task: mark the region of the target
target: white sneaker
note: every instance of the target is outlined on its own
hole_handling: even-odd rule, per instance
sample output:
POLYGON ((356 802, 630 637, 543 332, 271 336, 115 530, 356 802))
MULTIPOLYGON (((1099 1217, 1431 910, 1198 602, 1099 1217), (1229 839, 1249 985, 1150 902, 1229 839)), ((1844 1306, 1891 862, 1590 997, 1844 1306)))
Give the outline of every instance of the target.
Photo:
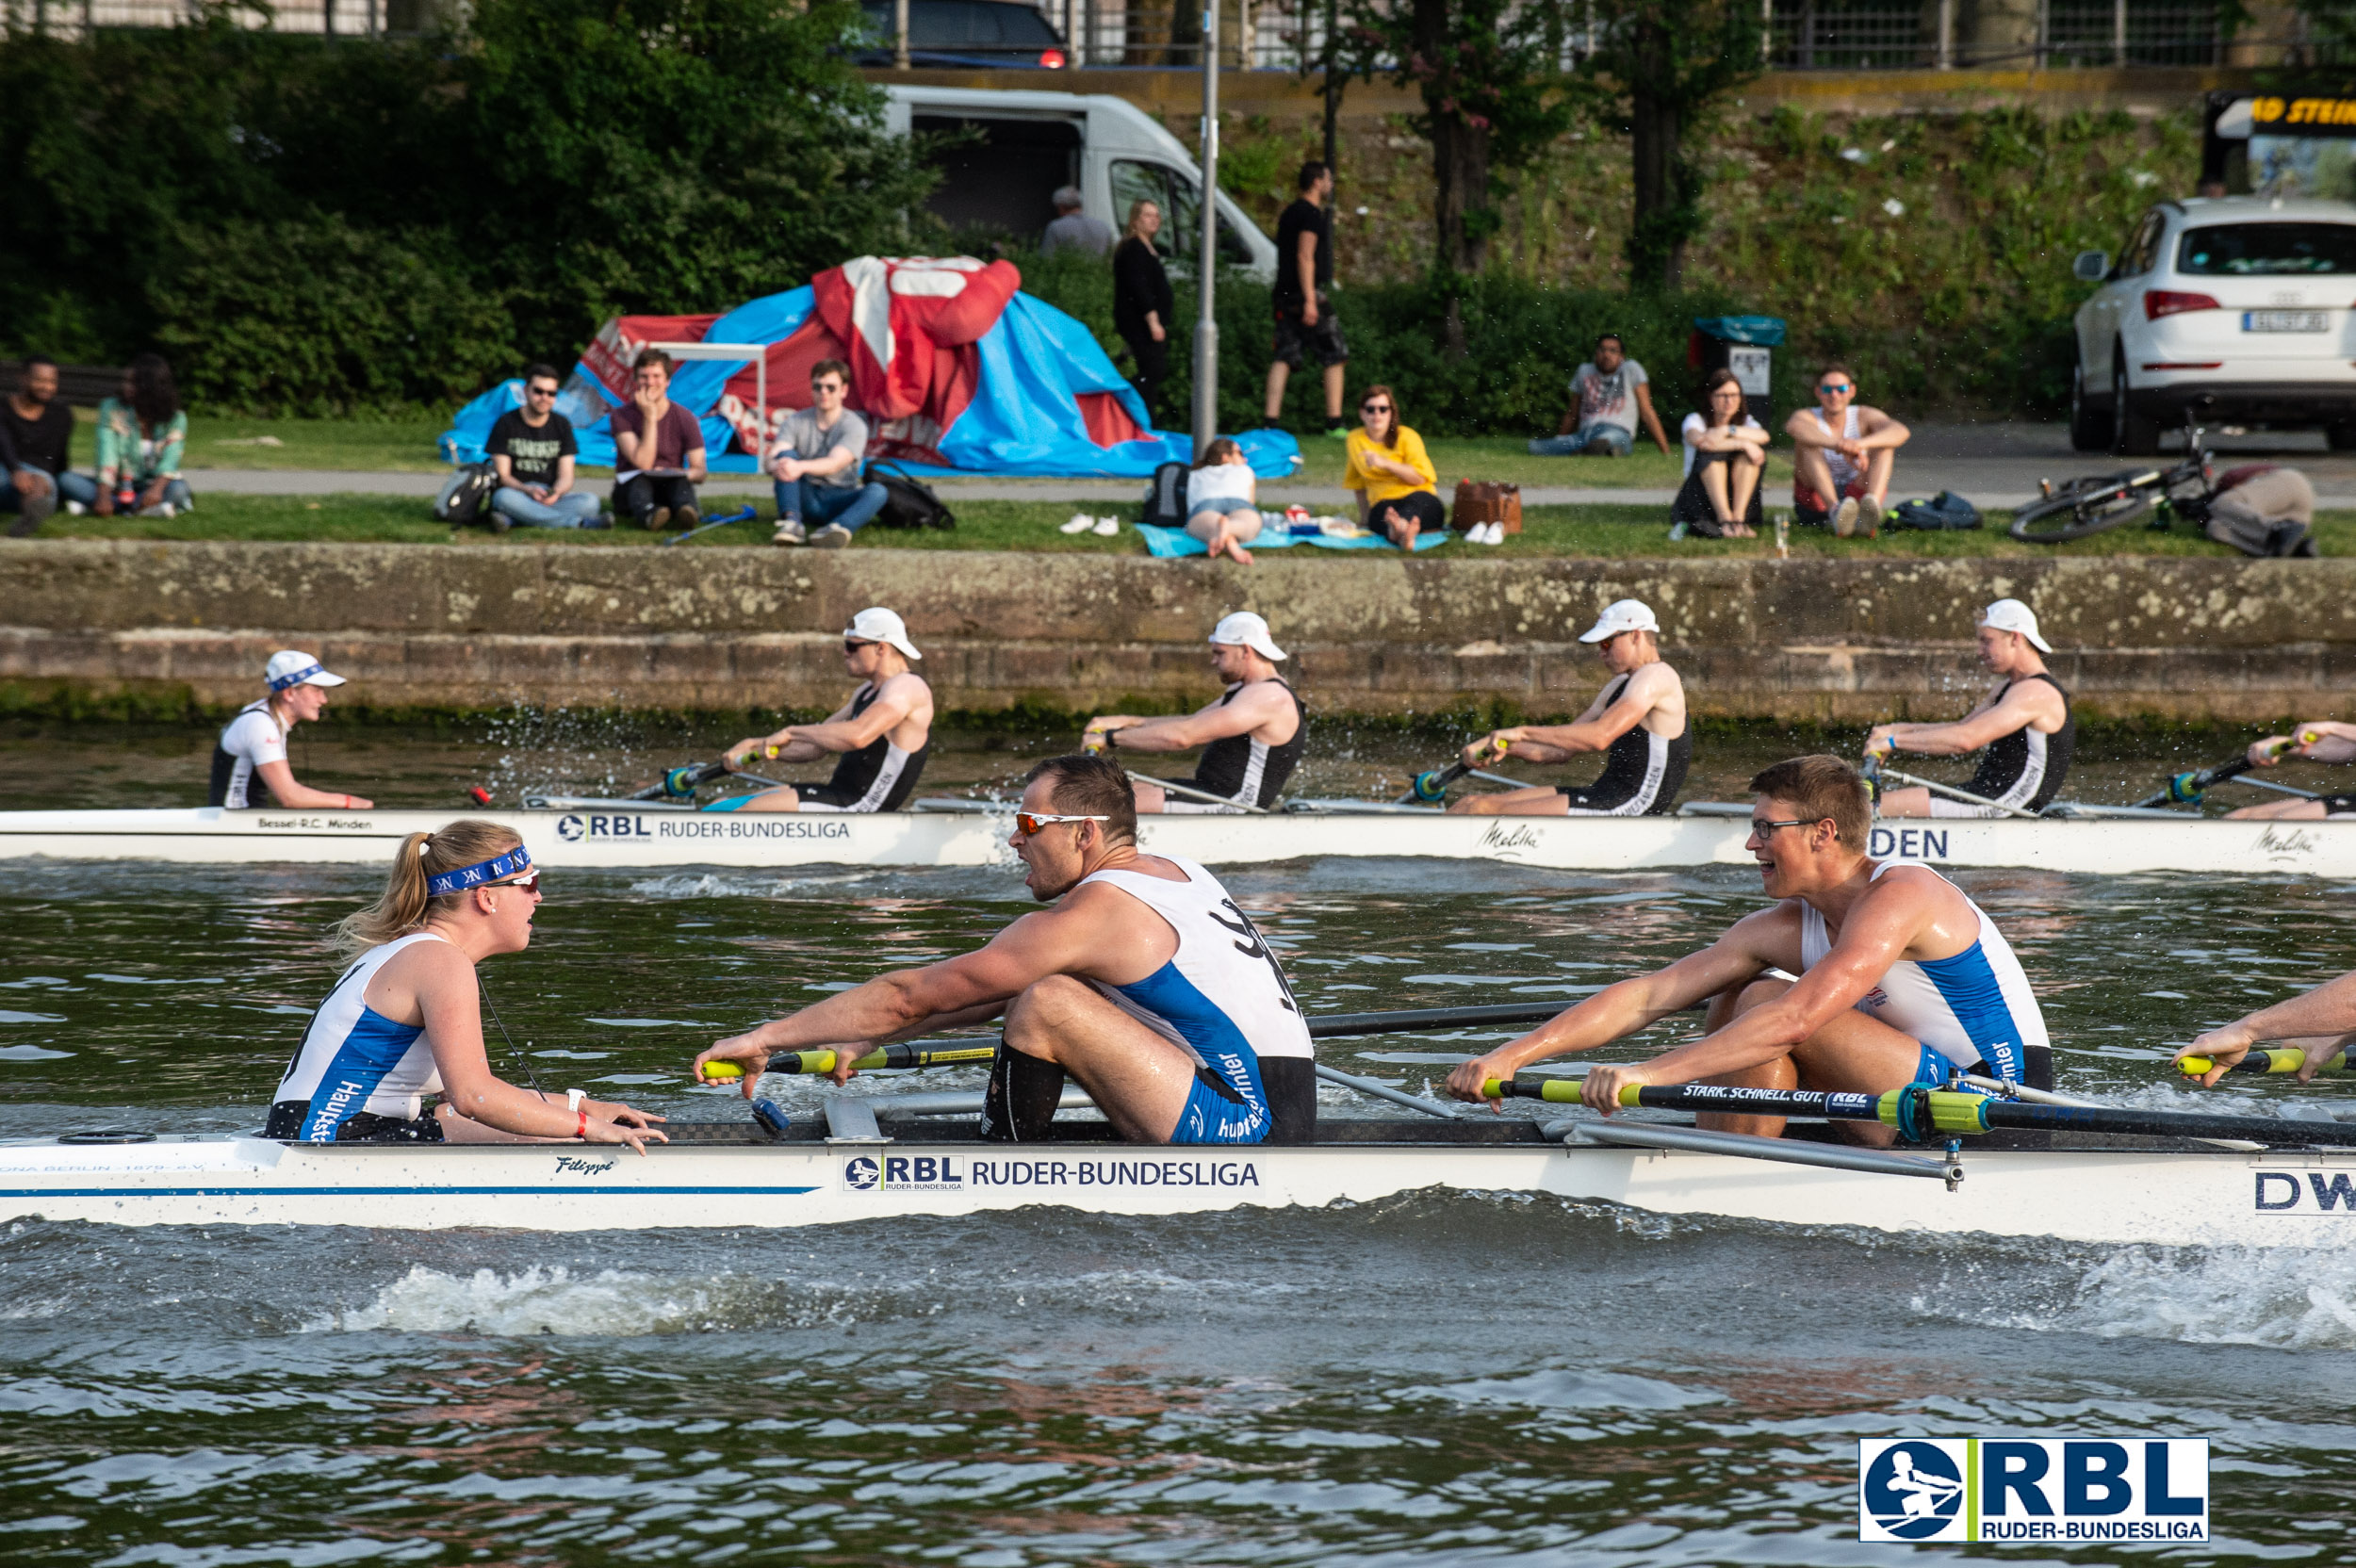
POLYGON ((1493 521, 1486 527, 1486 536, 1482 543, 1494 547, 1503 544, 1504 531, 1501 522, 1493 521))
POLYGON ((1860 505, 1857 498, 1844 497, 1841 501, 1833 518, 1833 531, 1837 537, 1846 538, 1854 536, 1860 505))
POLYGON ((1077 514, 1058 529, 1061 533, 1071 535, 1088 531, 1095 526, 1096 519, 1088 514, 1077 514))
POLYGON ((1120 519, 1115 516, 1102 516, 1095 520, 1092 531, 1098 537, 1113 537, 1119 533, 1121 527, 1120 519))
POLYGON ((87 510, 83 503, 76 500, 68 499, 65 503, 65 509, 68 514, 74 516, 80 516, 85 514, 87 510))

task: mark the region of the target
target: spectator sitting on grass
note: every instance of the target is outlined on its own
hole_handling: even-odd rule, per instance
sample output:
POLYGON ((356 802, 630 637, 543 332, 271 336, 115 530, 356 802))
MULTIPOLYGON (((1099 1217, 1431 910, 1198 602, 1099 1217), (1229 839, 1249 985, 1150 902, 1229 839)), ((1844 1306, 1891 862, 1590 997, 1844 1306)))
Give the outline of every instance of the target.
POLYGON ((707 478, 706 445, 699 422, 686 409, 671 402, 667 396, 672 362, 659 350, 643 351, 633 368, 631 401, 614 412, 609 422, 616 450, 615 514, 632 518, 647 529, 659 531, 674 523, 692 529, 699 520, 695 488, 707 478))
POLYGON ((1067 186, 1055 190, 1052 200, 1058 216, 1046 226, 1039 248, 1042 257, 1069 250, 1102 258, 1112 250, 1116 237, 1108 222, 1085 215, 1083 194, 1076 187, 1067 186))
POLYGON ((1540 456, 1600 455, 1625 456, 1632 449, 1639 417, 1664 456, 1671 449, 1651 401, 1647 376, 1641 364, 1626 356, 1623 341, 1616 334, 1606 333, 1596 340, 1592 360, 1579 365, 1570 382, 1571 400, 1563 415, 1557 436, 1530 441, 1529 452, 1540 456))
POLYGON ((1260 534, 1264 520, 1256 506, 1256 480, 1239 445, 1231 438, 1219 438, 1205 449, 1203 464, 1191 471, 1188 479, 1186 532, 1206 543, 1211 558, 1226 554, 1241 564, 1252 564, 1254 558, 1243 547, 1260 534))
POLYGON ((1388 385, 1375 384, 1363 395, 1360 410, 1362 428, 1349 434, 1343 485, 1354 492, 1360 525, 1382 534, 1403 550, 1412 550, 1422 529, 1442 530, 1447 513, 1437 493, 1438 478, 1418 434, 1403 425, 1395 393, 1388 385))
POLYGON ((1910 438, 1909 429, 1880 410, 1854 403, 1857 378, 1849 367, 1836 361, 1824 367, 1815 381, 1819 408, 1797 410, 1787 422, 1786 431, 1796 442, 1794 505, 1800 522, 1821 526, 1829 517, 1835 534, 1851 537, 1862 526, 1869 536, 1879 531, 1891 482, 1895 450, 1910 438))
POLYGON ((89 478, 70 472, 70 449, 74 420, 70 407, 57 400, 59 374, 55 360, 33 354, 23 363, 18 391, 0 404, 0 512, 15 511, 20 516, 8 531, 10 537, 29 537, 64 499, 87 506, 96 497, 96 487, 89 478))
POLYGON ((125 371, 119 397, 102 400, 98 412, 96 442, 96 483, 92 510, 102 517, 119 511, 136 511, 139 516, 168 516, 192 508, 192 494, 178 471, 186 445, 187 421, 169 366, 161 356, 151 352, 137 356, 125 371))
POLYGON ((771 458, 778 521, 772 543, 838 548, 849 544, 856 531, 880 512, 890 498, 882 483, 862 482, 861 466, 870 433, 864 417, 843 407, 851 371, 843 360, 824 360, 813 367, 810 381, 813 407, 788 415, 779 425, 771 458))
POLYGON ((495 527, 503 531, 510 523, 547 528, 597 528, 599 506, 596 497, 574 489, 577 439, 567 417, 553 408, 562 384, 556 369, 545 364, 534 364, 525 370, 524 406, 504 412, 493 425, 484 447, 499 480, 489 503, 495 527))
POLYGON ((1687 477, 1673 504, 1672 521, 1685 523, 1691 532, 1706 537, 1753 538, 1759 516, 1759 494, 1770 434, 1747 411, 1742 387, 1731 369, 1712 371, 1704 387, 1704 412, 1688 415, 1681 427, 1687 477))

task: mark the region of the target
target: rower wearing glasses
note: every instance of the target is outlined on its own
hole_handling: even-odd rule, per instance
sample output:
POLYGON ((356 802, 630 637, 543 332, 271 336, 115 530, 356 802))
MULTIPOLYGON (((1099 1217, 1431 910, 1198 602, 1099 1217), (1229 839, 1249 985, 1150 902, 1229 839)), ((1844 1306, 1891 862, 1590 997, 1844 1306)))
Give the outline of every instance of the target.
POLYGON ((1121 714, 1092 717, 1083 733, 1083 749, 1091 754, 1118 750, 1154 753, 1203 749, 1194 773, 1172 791, 1154 781, 1135 780, 1136 808, 1139 813, 1235 813, 1248 807, 1272 808, 1304 752, 1305 715, 1299 698, 1275 667, 1288 656, 1274 644, 1266 619, 1251 612, 1237 612, 1221 619, 1209 636, 1213 666, 1227 688, 1219 699, 1188 715, 1151 718, 1121 714))
MULTIPOLYGON (((1595 1065, 1581 1086, 1584 1102, 1610 1114, 1623 1086, 1702 1083, 1764 1088, 1883 1093, 1916 1084, 1941 1084, 1957 1071, 2023 1082, 2030 1048, 2048 1045, 2047 1028, 2024 973, 1998 928, 1967 895, 1923 863, 1868 858, 1871 808, 1862 776, 1839 758, 1813 755, 1776 763, 1751 780, 1756 798, 1748 841, 1775 906, 1743 918, 1711 946, 1656 972, 1610 986, 1531 1033, 1454 1070, 1448 1086, 1460 1099, 1480 1100, 1485 1079, 1508 1080, 1528 1064, 1618 1041, 1688 1007, 1707 1004, 1705 1035, 1637 1065, 1595 1065)), ((1716 1130, 1776 1135, 1781 1117, 1726 1116, 1703 1119, 1716 1130)), ((1888 1143, 1894 1130, 1841 1123, 1846 1136, 1888 1143)))
POLYGON ((1966 790, 1989 805, 1937 797, 1922 785, 1882 792, 1878 808, 1883 817, 1990 818, 2010 815, 2012 810, 2040 811, 2060 792, 2072 757, 2075 728, 2068 694, 2051 675, 2040 655, 2053 650, 2040 635, 2036 614, 2021 600, 2005 597, 1988 605, 1979 618, 1976 635, 1979 659, 2002 679, 1963 720, 1945 724, 1890 724, 1870 730, 1865 748, 1867 758, 1885 760, 1899 751, 1941 757, 1980 751, 1980 762, 1966 790))
POLYGON ((1309 1142, 1315 1128, 1313 1042, 1275 953, 1226 890, 1203 867, 1173 857, 1139 854, 1133 787, 1116 760, 1078 754, 1043 760, 1027 775, 1012 840, 1033 898, 1055 907, 1020 917, 980 950, 917 969, 892 972, 707 1049, 695 1063, 737 1062, 747 1099, 774 1052, 833 1047, 839 1084, 866 1047, 1004 1017, 1003 1043, 992 1065, 981 1131, 987 1138, 1031 1142, 1047 1136, 1067 1074, 1083 1086, 1123 1139, 1139 1144, 1219 1145, 1309 1142))
POLYGON ((730 748, 722 760, 733 772, 756 770, 765 761, 806 762, 832 754, 841 757, 830 778, 824 784, 779 785, 706 804, 702 810, 870 812, 899 810, 916 788, 926 760, 934 706, 929 685, 908 666, 923 657, 909 640, 902 616, 886 608, 860 611, 843 633, 843 654, 847 672, 862 681, 847 702, 821 724, 789 726, 770 735, 745 739, 730 748))
POLYGON ((221 734, 212 760, 208 805, 234 810, 264 806, 256 780, 281 808, 371 809, 369 798, 310 788, 296 781, 287 759, 286 740, 296 723, 319 720, 328 704, 328 690, 346 683, 344 678, 324 670, 317 656, 286 649, 273 654, 266 664, 267 696, 244 707, 221 734))
POLYGON ((1642 600, 1623 599, 1609 605, 1580 641, 1594 645, 1613 677, 1577 722, 1563 726, 1522 726, 1496 730, 1463 748, 1466 767, 1494 767, 1509 757, 1545 763, 1566 761, 1579 753, 1604 752, 1606 766, 1591 785, 1532 787, 1463 796, 1447 808, 1450 813, 1518 815, 1640 815, 1671 813, 1691 762, 1691 738, 1680 678, 1659 655, 1657 616, 1642 600))
POLYGON ((490 1070, 483 1038, 478 965, 491 956, 526 949, 540 899, 539 874, 514 830, 482 820, 459 820, 433 833, 409 834, 398 850, 384 893, 373 906, 348 917, 339 927, 342 947, 357 957, 315 1013, 276 1091, 264 1135, 273 1139, 310 1142, 626 1142, 642 1152, 659 1118, 572 1090, 561 1097, 510 1086, 490 1070), (437 1095, 442 1102, 428 1112, 425 1098, 437 1095))

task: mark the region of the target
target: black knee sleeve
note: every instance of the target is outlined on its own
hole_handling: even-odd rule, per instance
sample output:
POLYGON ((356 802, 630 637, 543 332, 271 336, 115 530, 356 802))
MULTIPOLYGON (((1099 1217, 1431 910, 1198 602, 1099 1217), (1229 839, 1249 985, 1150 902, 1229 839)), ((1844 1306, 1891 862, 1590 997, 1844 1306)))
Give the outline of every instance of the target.
POLYGON ((991 1141, 1026 1142, 1043 1140, 1056 1112, 1066 1076, 1061 1067, 1011 1050, 1001 1041, 992 1059, 979 1131, 981 1136, 991 1141))

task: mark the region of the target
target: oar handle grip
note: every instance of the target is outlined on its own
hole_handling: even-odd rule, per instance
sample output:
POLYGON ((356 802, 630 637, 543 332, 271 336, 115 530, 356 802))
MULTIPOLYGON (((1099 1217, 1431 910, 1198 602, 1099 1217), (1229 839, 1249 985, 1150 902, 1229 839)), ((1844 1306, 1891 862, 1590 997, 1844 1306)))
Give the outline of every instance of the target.
MULTIPOLYGON (((2271 1048, 2249 1053, 2229 1070, 2238 1073, 2267 1074, 2290 1073, 2298 1071, 2304 1062, 2304 1053, 2295 1048, 2271 1048)), ((2195 1055, 2182 1058, 2177 1064, 2181 1072, 2189 1078, 2204 1075, 2217 1065, 2212 1057, 2195 1055)), ((2346 1066, 2346 1053, 2336 1053, 2320 1066, 2326 1069, 2336 1069, 2346 1066)))
POLYGON ((1531 1080, 1484 1080, 1482 1093, 1485 1098, 1499 1099, 1508 1097, 1532 1099, 1553 1103, 1577 1103, 1580 1098, 1580 1089, 1577 1081, 1557 1078, 1531 1080))

